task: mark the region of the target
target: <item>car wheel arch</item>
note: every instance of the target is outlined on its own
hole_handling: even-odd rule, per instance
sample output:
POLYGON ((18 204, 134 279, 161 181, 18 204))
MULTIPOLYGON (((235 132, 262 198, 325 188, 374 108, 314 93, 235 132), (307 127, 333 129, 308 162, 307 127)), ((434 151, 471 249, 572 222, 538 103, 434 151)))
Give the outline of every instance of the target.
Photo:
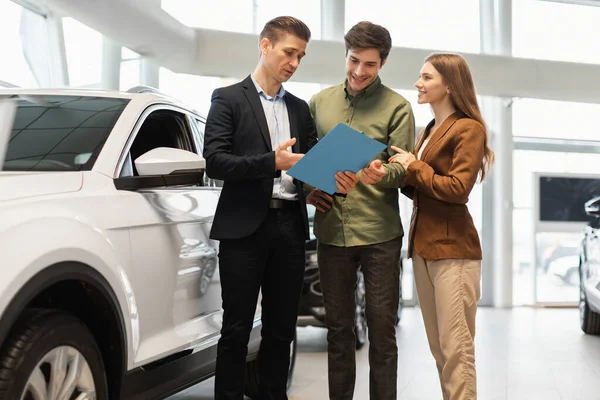
MULTIPOLYGON (((24 309, 30 306, 48 306, 48 298, 52 298, 52 291, 64 288, 68 285, 77 285, 79 289, 90 296, 89 300, 98 308, 93 311, 102 310, 108 315, 114 326, 107 328, 109 333, 108 338, 98 337, 99 344, 102 348, 103 355, 113 361, 106 364, 107 372, 110 376, 111 392, 117 396, 120 389, 120 381, 127 368, 127 333, 124 316, 116 294, 106 279, 95 269, 88 265, 78 262, 60 262, 47 267, 40 271, 30 279, 18 291, 12 298, 0 318, 0 344, 4 344, 12 327, 24 309), (119 336, 119 340, 115 340, 115 336, 119 336)), ((98 329, 98 324, 93 322, 97 318, 98 323, 106 320, 98 318, 96 314, 92 317, 80 316, 81 313, 73 312, 77 305, 62 307, 60 300, 53 299, 56 303, 56 308, 71 312, 82 319, 91 330, 98 329)), ((93 335, 100 335, 96 330, 93 335)))

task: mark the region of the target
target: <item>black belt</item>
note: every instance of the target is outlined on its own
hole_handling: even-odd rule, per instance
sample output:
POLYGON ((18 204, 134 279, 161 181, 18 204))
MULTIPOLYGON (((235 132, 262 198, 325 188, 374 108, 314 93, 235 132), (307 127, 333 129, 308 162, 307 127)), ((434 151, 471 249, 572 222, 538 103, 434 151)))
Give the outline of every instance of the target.
POLYGON ((269 208, 274 209, 289 209, 293 208, 297 203, 298 205, 298 201, 289 200, 285 200, 276 198, 271 198, 269 206, 269 208))

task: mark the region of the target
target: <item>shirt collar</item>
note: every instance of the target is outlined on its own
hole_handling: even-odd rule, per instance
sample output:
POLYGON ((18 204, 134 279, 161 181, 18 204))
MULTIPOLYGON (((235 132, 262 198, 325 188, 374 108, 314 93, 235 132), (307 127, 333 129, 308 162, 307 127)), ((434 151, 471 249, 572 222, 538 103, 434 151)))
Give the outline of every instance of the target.
POLYGON ((374 81, 364 90, 356 95, 357 96, 352 96, 349 92, 347 88, 347 79, 344 81, 343 86, 346 97, 351 98, 356 97, 360 97, 364 96, 367 97, 371 95, 382 85, 380 76, 378 75, 374 81))
POLYGON ((282 85, 279 90, 275 97, 271 97, 265 93, 253 76, 252 73, 250 76, 253 83, 258 93, 266 99, 269 100, 274 100, 278 98, 281 99, 283 98, 286 92, 282 85))

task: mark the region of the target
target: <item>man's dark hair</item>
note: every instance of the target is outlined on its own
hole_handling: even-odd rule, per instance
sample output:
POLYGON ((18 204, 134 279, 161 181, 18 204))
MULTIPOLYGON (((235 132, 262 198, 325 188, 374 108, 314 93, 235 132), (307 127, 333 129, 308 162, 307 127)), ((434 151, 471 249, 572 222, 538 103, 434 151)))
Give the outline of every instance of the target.
POLYGON ((389 31, 385 28, 379 25, 366 21, 362 21, 353 26, 346 34, 344 38, 345 41, 346 53, 347 54, 349 50, 361 50, 374 48, 378 50, 382 62, 386 60, 391 50, 392 42, 389 31))
POLYGON ((270 20, 265 25, 260 35, 260 40, 267 38, 273 45, 277 41, 282 33, 287 33, 295 36, 307 42, 309 42, 311 35, 310 29, 308 27, 305 23, 298 19, 290 16, 281 16, 270 20))

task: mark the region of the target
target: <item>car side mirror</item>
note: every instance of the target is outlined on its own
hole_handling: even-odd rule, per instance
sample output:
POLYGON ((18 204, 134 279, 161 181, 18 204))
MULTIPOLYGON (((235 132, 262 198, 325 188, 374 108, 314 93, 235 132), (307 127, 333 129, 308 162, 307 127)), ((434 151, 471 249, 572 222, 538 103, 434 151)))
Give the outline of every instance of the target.
POLYGON ((600 197, 596 197, 586 202, 584 208, 585 206, 585 211, 587 215, 592 216, 600 216, 600 197))
POLYGON ((134 162, 139 176, 164 175, 168 175, 177 172, 195 171, 204 170, 206 166, 206 162, 203 157, 195 153, 180 149, 174 148, 159 147, 151 150, 138 157, 134 162))
POLYGON ((206 163, 205 159, 201 156, 195 153, 180 149, 160 147, 151 150, 141 155, 134 161, 138 176, 133 176, 121 177, 114 179, 115 187, 119 190, 130 190, 134 191, 142 189, 160 188, 178 186, 204 186, 204 175, 206 163))

